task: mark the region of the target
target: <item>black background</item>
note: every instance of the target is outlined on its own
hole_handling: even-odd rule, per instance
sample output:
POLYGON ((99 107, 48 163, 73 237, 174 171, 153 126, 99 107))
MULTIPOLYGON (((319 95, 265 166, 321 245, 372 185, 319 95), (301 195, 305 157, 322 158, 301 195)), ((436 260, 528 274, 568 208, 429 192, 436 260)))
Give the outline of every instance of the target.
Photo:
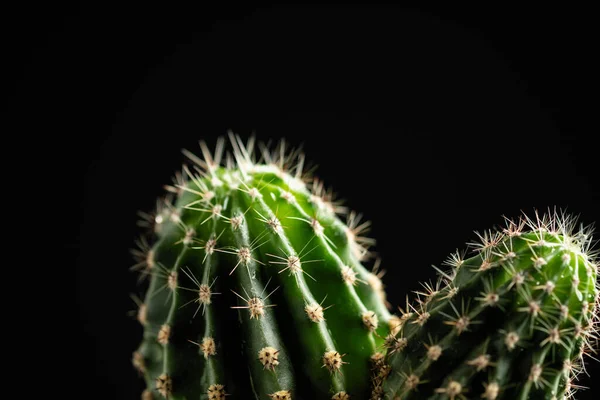
MULTIPOLYGON (((135 307, 128 294, 137 291, 129 251, 138 232, 136 210, 149 210, 183 160, 180 148, 198 151, 197 141, 204 138, 210 145, 230 128, 244 137, 254 132, 261 141, 285 137, 291 145, 303 144, 308 158, 320 166, 316 172, 352 207, 373 221, 372 236, 376 237, 391 301, 398 305, 404 294, 435 274, 430 264, 440 264, 450 252, 475 238, 474 233, 502 223, 502 214, 510 217, 555 205, 581 216, 585 224, 600 220, 600 181, 597 177, 597 101, 596 22, 589 10, 552 7, 428 7, 412 9, 388 6, 240 6, 224 3, 215 8, 104 2, 93 5, 69 4, 18 8, 6 16, 18 26, 6 40, 16 79, 8 114, 19 122, 12 136, 26 139, 30 150, 25 152, 42 174, 54 212, 67 218, 54 225, 50 236, 59 237, 58 255, 68 288, 54 295, 66 324, 74 325, 62 346, 73 349, 68 372, 85 398, 137 399, 142 387, 129 363, 142 331, 128 312, 135 307)), ((599 363, 592 361, 587 371, 600 378, 599 363)), ((593 390, 586 390, 578 398, 594 398, 593 390)), ((587 377, 580 384, 595 387, 587 377)))

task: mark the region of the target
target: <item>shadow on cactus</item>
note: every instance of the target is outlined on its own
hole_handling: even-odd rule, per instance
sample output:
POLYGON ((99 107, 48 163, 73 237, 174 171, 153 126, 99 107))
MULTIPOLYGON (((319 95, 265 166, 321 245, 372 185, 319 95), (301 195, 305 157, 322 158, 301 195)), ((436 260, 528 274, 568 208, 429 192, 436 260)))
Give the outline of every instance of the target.
POLYGON ((365 267, 373 240, 364 236, 370 225, 336 201, 320 181, 306 173, 303 153, 286 149, 283 143, 272 149, 251 140, 246 144, 230 133, 231 151, 225 156, 225 140, 219 139, 214 154, 201 142, 202 158, 184 150, 193 164, 182 168, 152 214, 141 213, 141 223, 149 232, 137 241, 135 269, 149 286, 143 300, 138 299, 138 319, 144 328, 143 340, 133 355, 133 364, 147 384, 142 399, 369 399, 562 398, 572 396, 577 376, 584 370, 583 357, 592 350, 598 316, 597 261, 591 246, 591 228, 577 228, 575 218, 555 211, 508 221, 504 228, 479 234, 479 240, 449 257, 436 282, 425 284, 396 316, 390 313, 377 261, 371 271, 365 267))

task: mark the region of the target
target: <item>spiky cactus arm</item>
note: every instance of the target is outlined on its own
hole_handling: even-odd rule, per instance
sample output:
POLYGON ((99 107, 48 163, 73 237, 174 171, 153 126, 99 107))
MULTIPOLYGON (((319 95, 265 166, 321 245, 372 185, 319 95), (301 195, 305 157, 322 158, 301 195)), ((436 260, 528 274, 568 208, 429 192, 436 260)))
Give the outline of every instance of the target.
POLYGON ((274 152, 263 151, 264 162, 258 164, 252 157, 253 141, 246 145, 232 135, 233 158, 228 158, 226 166, 221 166, 222 140, 213 156, 202 143, 204 160, 187 153, 196 164, 193 172, 186 166, 169 189, 176 198, 162 203, 153 216, 145 215, 158 239, 153 245, 141 239, 136 268, 151 279, 137 317, 144 326, 144 338, 132 361, 147 381, 146 397, 176 399, 223 399, 226 394, 242 398, 271 399, 329 399, 364 398, 370 390, 369 361, 389 331, 388 325, 393 319, 387 309, 381 282, 376 274, 367 270, 361 263, 370 240, 359 237, 363 227, 353 213, 347 226, 335 214, 336 206, 319 181, 313 181, 311 190, 302 179, 303 157, 297 153, 285 153, 282 146, 274 152))
POLYGON ((598 294, 597 281, 597 262, 590 249, 590 229, 575 230, 575 219, 555 212, 533 219, 521 218, 519 222, 509 222, 504 231, 486 232, 475 246, 476 255, 465 260, 458 252, 445 262, 453 269, 442 273, 437 285, 425 285, 425 290, 419 292, 417 303, 403 310, 402 323, 396 334, 387 338, 388 351, 387 362, 391 368, 381 390, 391 398, 410 399, 434 398, 445 399, 481 398, 486 399, 560 399, 570 397, 577 386, 573 382, 583 367, 582 357, 589 351, 596 332, 598 294))

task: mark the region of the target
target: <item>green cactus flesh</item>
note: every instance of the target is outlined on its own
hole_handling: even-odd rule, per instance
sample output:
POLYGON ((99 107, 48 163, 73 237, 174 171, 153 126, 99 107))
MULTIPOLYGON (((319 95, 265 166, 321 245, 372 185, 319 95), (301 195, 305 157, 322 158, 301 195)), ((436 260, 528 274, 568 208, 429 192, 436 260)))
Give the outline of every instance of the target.
POLYGON ((187 166, 170 189, 177 196, 173 201, 165 200, 151 219, 156 240, 150 247, 146 238, 139 241, 137 269, 150 278, 149 288, 139 309, 138 318, 145 328, 143 341, 133 356, 133 362, 146 380, 145 398, 192 399, 222 399, 231 397, 265 399, 361 398, 368 396, 370 384, 369 367, 370 359, 389 332, 389 317, 379 276, 362 266, 368 240, 358 236, 363 227, 353 213, 347 226, 336 215, 336 205, 317 180, 309 188, 302 179, 302 157, 281 153, 264 153, 267 161, 256 164, 249 155, 253 144, 245 145, 232 136, 235 160, 221 167, 219 150, 214 158, 205 150, 205 161, 189 156, 197 163, 193 172, 187 166))
POLYGON ((598 300, 597 267, 589 252, 590 237, 587 229, 575 231, 575 219, 556 213, 550 213, 540 218, 523 218, 517 223, 509 222, 503 231, 487 232, 475 246, 475 255, 467 260, 458 252, 446 261, 452 270, 442 273, 437 285, 428 284, 418 295, 418 301, 403 311, 400 324, 386 340, 388 347, 387 359, 381 361, 377 372, 384 383, 378 390, 391 398, 410 399, 463 399, 467 398, 500 399, 555 399, 570 398, 576 388, 574 380, 583 367, 582 357, 590 350, 591 342, 595 338, 596 306, 598 300))
POLYGON ((134 254, 139 260, 133 268, 150 281, 143 300, 138 300, 138 319, 144 327, 143 341, 133 355, 133 363, 147 383, 142 399, 222 399, 229 398, 278 399, 451 399, 560 399, 574 396, 577 376, 584 370, 583 357, 592 351, 598 318, 597 252, 591 250, 591 228, 576 229, 576 219, 554 211, 531 219, 524 215, 516 222, 508 220, 504 229, 485 232, 471 247, 471 253, 457 251, 446 260, 447 271, 438 268, 439 280, 425 285, 397 316, 389 313, 377 262, 370 272, 365 267, 373 240, 363 236, 368 224, 339 205, 319 181, 303 173, 304 159, 300 152, 286 152, 283 143, 273 151, 263 145, 259 162, 253 156, 254 141, 244 145, 238 137, 230 135, 234 155, 223 162, 224 141, 219 139, 214 157, 202 142, 203 160, 185 151, 194 164, 179 173, 152 215, 141 213, 153 241, 142 235, 134 254), (339 213, 347 216, 345 225, 339 213))

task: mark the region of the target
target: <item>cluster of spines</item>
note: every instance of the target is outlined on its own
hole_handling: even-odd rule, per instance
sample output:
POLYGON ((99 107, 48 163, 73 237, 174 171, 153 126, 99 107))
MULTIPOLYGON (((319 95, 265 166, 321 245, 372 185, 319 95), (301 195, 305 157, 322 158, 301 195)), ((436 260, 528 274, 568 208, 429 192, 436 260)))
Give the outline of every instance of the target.
POLYGON ((417 291, 416 301, 402 309, 395 328, 385 340, 386 356, 377 358, 373 398, 383 398, 383 393, 405 399, 435 396, 452 400, 476 397, 490 400, 513 397, 521 399, 571 397, 578 386, 575 381, 584 368, 584 356, 593 352, 597 335, 598 273, 597 252, 592 251, 591 227, 576 229, 576 218, 551 210, 547 214, 533 218, 523 216, 517 223, 509 220, 503 230, 485 232, 472 245, 475 255, 465 260, 466 252, 452 254, 445 263, 449 271, 438 270, 440 279, 434 284, 423 284, 424 290, 417 291))
POLYGON ((150 398, 154 393, 166 398, 177 398, 179 393, 195 395, 202 390, 209 399, 223 399, 226 393, 225 359, 220 338, 228 335, 226 324, 236 320, 223 318, 224 304, 214 309, 214 295, 230 293, 237 302, 227 306, 238 310, 245 337, 244 351, 249 357, 247 364, 240 361, 241 376, 252 373, 251 389, 257 397, 266 396, 275 399, 290 399, 295 385, 294 369, 304 372, 311 380, 315 392, 330 393, 333 399, 348 399, 351 389, 360 390, 362 368, 348 369, 349 359, 361 364, 361 351, 355 351, 357 336, 366 355, 371 354, 389 331, 386 324, 390 318, 378 268, 369 273, 361 264, 370 254, 368 248, 374 241, 363 236, 370 225, 360 222, 360 214, 349 213, 347 226, 335 214, 347 211, 317 179, 312 181, 312 190, 308 190, 303 172, 304 158, 300 152, 286 152, 283 145, 272 152, 263 146, 261 161, 252 159, 254 141, 244 145, 237 136, 230 135, 234 153, 226 157, 225 167, 221 167, 224 142, 219 140, 214 156, 202 142, 203 159, 185 152, 195 163, 193 171, 186 166, 166 188, 168 193, 153 214, 142 214, 142 224, 159 238, 152 246, 145 237, 138 241, 139 248, 133 254, 139 259, 134 268, 140 270, 142 277, 150 276, 150 286, 144 300, 139 302, 138 319, 145 327, 144 341, 133 357, 134 366, 146 377, 148 387, 143 396, 150 398), (280 337, 282 318, 277 316, 270 295, 276 291, 289 308, 290 320, 282 322, 304 332, 296 338, 305 353, 304 365, 292 366, 288 352, 280 337), (340 303, 329 324, 324 311, 335 304, 323 305, 332 288, 340 303), (320 266, 307 271, 306 265, 317 260, 320 266), (350 318, 357 318, 356 326, 344 326, 350 318), (266 289, 272 279, 280 284, 274 289, 266 289), (350 335, 347 331, 356 332, 359 325, 364 335, 350 335), (339 348, 350 349, 348 357, 339 348), (224 280, 229 280, 230 291, 225 287, 224 280), (185 393, 178 383, 185 381, 185 393), (195 349, 195 356, 190 355, 190 346, 195 349))

